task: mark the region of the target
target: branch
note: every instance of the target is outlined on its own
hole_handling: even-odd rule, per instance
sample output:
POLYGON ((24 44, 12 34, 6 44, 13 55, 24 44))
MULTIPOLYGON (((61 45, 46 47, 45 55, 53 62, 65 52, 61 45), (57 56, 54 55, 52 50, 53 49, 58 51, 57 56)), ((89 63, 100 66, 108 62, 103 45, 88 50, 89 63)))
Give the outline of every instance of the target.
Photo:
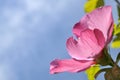
POLYGON ((115 0, 115 1, 118 5, 120 8, 120 4, 119 0, 115 0))

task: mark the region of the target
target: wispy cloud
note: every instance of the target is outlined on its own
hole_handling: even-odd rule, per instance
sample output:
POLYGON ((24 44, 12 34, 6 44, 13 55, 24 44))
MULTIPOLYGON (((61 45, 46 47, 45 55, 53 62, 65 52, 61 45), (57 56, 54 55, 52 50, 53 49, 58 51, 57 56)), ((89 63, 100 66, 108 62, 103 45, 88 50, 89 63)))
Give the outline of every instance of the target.
POLYGON ((2 32, 1 33, 0 38, 1 36, 1 41, 0 43, 2 43, 1 48, 2 49, 13 44, 14 40, 22 36, 23 39, 25 34, 29 36, 29 33, 35 32, 39 32, 39 34, 45 33, 52 29, 53 28, 57 26, 50 26, 52 25, 61 19, 62 14, 67 8, 67 7, 71 6, 71 4, 75 1, 70 0, 69 2, 65 0, 60 0, 56 1, 54 0, 50 2, 51 1, 45 0, 19 0, 15 1, 13 0, 10 2, 4 2, 5 5, 1 7, 4 8, 1 10, 2 14, 1 15, 2 17, 0 21, 1 21, 1 23, 0 28, 2 32), (14 6, 11 5, 14 4, 14 6))
MULTIPOLYGON (((41 61, 40 60, 40 58, 38 56, 37 51, 39 51, 43 49, 41 49, 36 46, 43 42, 40 42, 42 41, 36 42, 39 37, 42 39, 43 39, 44 35, 49 34, 49 32, 54 28, 59 26, 55 26, 61 19, 61 17, 64 18, 63 13, 64 15, 64 12, 68 11, 69 7, 74 3, 76 3, 75 1, 71 0, 54 0, 50 1, 46 0, 12 0, 10 1, 4 1, 4 5, 1 6, 0 13, 0 54, 1 58, 0 65, 0 80, 20 80, 17 78, 19 78, 17 70, 20 71, 24 74, 31 74, 27 72, 26 71, 25 73, 25 69, 29 69, 28 70, 32 68, 38 68, 43 67, 38 65, 38 61, 37 60, 41 61), (19 68, 26 68, 24 69, 22 69, 19 70, 19 68), (35 66, 34 65, 37 65, 37 67, 35 66)), ((28 77, 27 79, 23 78, 22 80, 28 80, 28 77)), ((39 64, 46 65, 43 63, 39 63, 39 64)), ((44 58, 42 57, 41 57, 42 59, 44 58)), ((35 69, 36 71, 38 70, 36 69, 35 69)), ((49 42, 49 37, 48 40, 49 42)))

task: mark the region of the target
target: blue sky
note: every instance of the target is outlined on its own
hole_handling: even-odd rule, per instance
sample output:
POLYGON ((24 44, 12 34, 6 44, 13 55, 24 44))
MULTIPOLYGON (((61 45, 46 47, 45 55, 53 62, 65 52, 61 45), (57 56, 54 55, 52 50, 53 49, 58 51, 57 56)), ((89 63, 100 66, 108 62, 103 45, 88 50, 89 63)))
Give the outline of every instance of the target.
MULTIPOLYGON (((66 39, 72 35, 72 29, 73 25, 81 19, 84 14, 83 7, 85 0, 50 0, 0 0, 0 80, 78 80, 82 79, 83 80, 87 80, 86 76, 83 72, 79 73, 63 73, 55 75, 50 75, 49 72, 49 64, 53 59, 57 58, 61 59, 66 58, 70 58, 70 57, 67 53, 65 45, 66 39)), ((108 3, 107 0, 106 0, 107 4, 109 4, 113 6, 114 10, 114 16, 115 20, 117 20, 116 13, 115 8, 116 10, 116 4, 111 0, 108 3)), ((115 53, 115 51, 111 51, 111 52, 115 53)), ((102 78, 98 79, 99 80, 102 78)))

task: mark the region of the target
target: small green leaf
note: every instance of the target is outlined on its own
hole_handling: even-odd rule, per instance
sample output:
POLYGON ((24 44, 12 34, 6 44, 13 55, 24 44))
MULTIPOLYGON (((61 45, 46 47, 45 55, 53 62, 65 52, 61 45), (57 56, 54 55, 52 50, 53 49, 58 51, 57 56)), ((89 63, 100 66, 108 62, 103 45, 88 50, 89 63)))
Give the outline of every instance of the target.
MULTIPOLYGON (((116 24, 118 25, 114 24, 114 35, 116 35, 120 34, 120 23, 116 24)), ((120 22, 119 20, 118 22, 120 22)))
POLYGON ((112 43, 112 47, 115 48, 120 48, 120 37, 116 37, 113 41, 112 43))
POLYGON ((117 21, 119 22, 116 26, 116 24, 114 24, 114 33, 115 39, 114 37, 112 44, 110 45, 114 48, 120 48, 120 25, 120 20, 117 21))
POLYGON ((104 5, 104 0, 87 0, 87 1, 84 6, 84 9, 86 13, 90 12, 99 7, 104 5))
POLYGON ((114 37, 112 44, 110 45, 114 48, 120 48, 120 8, 117 4, 118 17, 118 24, 116 24, 118 25, 114 24, 114 33, 115 39, 114 37))
POLYGON ((96 65, 92 66, 88 69, 85 71, 88 77, 88 80, 95 80, 95 77, 94 77, 96 73, 100 70, 100 65, 96 65))

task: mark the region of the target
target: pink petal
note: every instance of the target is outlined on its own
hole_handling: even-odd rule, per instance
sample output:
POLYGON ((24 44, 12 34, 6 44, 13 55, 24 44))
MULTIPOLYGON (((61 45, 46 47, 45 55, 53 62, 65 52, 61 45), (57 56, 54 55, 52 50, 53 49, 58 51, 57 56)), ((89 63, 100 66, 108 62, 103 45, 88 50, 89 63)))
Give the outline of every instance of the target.
POLYGON ((110 28, 109 29, 108 34, 107 45, 112 39, 112 35, 114 23, 112 23, 110 28))
POLYGON ((105 45, 105 39, 103 34, 100 30, 96 29, 95 28, 94 33, 97 39, 97 42, 103 49, 105 45))
POLYGON ((72 59, 67 59, 61 60, 55 59, 57 60, 52 61, 50 65, 50 73, 53 74, 61 72, 66 72, 64 71, 71 72, 77 72, 82 71, 88 68, 93 64, 95 63, 92 61, 87 61, 83 60, 85 61, 80 61, 72 59))
POLYGON ((84 21, 80 22, 79 22, 74 25, 73 32, 77 37, 79 36, 81 32, 88 28, 87 26, 89 26, 84 22, 87 22, 83 20, 86 18, 81 19, 84 21))
POLYGON ((87 28, 89 28, 93 30, 96 29, 100 29, 98 30, 102 31, 106 41, 109 40, 110 36, 111 38, 111 33, 113 30, 113 24, 112 26, 113 22, 112 13, 111 6, 106 6, 99 8, 95 10, 90 13, 89 13, 83 17, 79 23, 76 23, 80 25, 75 25, 73 29, 73 33, 77 36, 79 36, 81 32, 82 31, 87 28))
POLYGON ((82 32, 81 33, 79 36, 78 40, 77 41, 72 38, 74 37, 70 37, 67 41, 66 44, 68 52, 71 57, 76 59, 79 60, 93 60, 95 57, 96 56, 100 53, 103 48, 105 44, 104 41, 105 43, 104 37, 101 31, 100 31, 96 29, 94 31, 87 29, 82 32))

